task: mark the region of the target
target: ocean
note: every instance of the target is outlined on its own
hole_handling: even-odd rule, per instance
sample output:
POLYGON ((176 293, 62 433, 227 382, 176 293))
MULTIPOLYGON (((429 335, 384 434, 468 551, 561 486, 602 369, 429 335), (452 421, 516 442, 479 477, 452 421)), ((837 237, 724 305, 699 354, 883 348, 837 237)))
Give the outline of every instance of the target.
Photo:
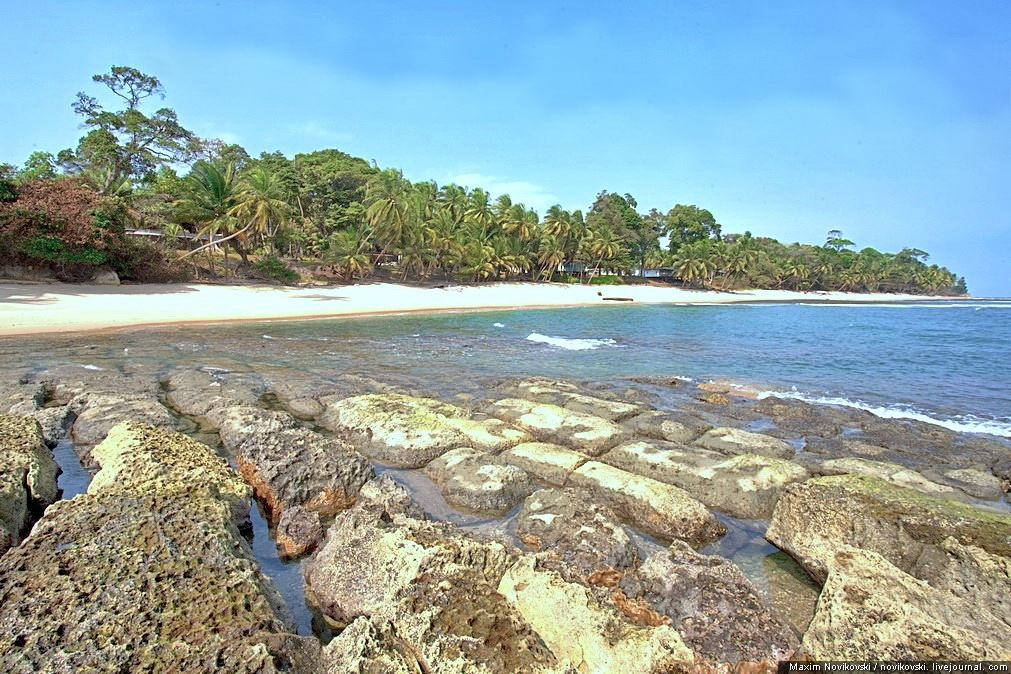
POLYGON ((832 304, 749 304, 698 306, 650 305, 404 315, 362 318, 181 326, 62 336, 0 338, 0 363, 9 368, 40 370, 57 364, 114 369, 128 362, 164 371, 178 364, 220 365, 225 370, 245 364, 290 366, 322 374, 354 372, 411 378, 441 392, 466 392, 490 378, 529 374, 597 380, 646 375, 677 376, 696 381, 729 380, 772 394, 866 409, 882 416, 920 419, 955 430, 1011 437, 1011 299, 858 305, 832 304))

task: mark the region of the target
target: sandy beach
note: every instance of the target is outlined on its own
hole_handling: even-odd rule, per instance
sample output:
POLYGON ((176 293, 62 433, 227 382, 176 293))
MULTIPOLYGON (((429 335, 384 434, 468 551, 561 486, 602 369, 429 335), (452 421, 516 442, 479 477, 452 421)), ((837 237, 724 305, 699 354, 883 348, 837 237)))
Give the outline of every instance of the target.
POLYGON ((252 320, 284 320, 423 311, 430 312, 490 309, 516 309, 630 304, 606 298, 630 298, 634 303, 719 304, 750 302, 822 302, 877 303, 932 299, 913 295, 800 292, 776 290, 754 290, 729 293, 649 286, 585 286, 565 284, 497 283, 475 286, 422 287, 384 283, 372 283, 335 287, 286 287, 247 285, 165 284, 110 286, 58 284, 24 284, 9 282, 0 284, 0 335, 58 333, 194 322, 222 322, 252 320))

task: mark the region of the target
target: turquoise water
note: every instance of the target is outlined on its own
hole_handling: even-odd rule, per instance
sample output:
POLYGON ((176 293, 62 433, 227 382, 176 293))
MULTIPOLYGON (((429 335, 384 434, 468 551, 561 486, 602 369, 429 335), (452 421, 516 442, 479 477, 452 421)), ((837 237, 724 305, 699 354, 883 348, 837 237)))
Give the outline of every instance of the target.
MULTIPOLYGON (((224 328, 285 347, 285 342, 315 342, 316 367, 360 367, 465 382, 484 376, 523 374, 593 378, 644 375, 678 375, 696 379, 727 379, 815 401, 862 406, 879 414, 936 421, 955 430, 985 432, 1011 436, 1011 301, 947 301, 917 304, 829 305, 633 306, 424 315, 248 325, 224 328)), ((287 344, 293 355, 303 350, 287 344)))

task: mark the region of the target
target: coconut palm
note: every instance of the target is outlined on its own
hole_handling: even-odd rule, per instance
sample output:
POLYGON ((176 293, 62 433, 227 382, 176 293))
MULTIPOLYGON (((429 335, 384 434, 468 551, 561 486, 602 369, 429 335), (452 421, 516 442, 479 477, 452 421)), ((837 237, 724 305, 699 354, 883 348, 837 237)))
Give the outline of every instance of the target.
POLYGON ((243 228, 234 235, 240 243, 239 250, 244 262, 248 262, 246 251, 247 240, 252 236, 273 237, 287 224, 292 209, 284 199, 286 192, 277 174, 261 164, 249 170, 243 177, 236 195, 234 204, 228 213, 236 219, 243 228))

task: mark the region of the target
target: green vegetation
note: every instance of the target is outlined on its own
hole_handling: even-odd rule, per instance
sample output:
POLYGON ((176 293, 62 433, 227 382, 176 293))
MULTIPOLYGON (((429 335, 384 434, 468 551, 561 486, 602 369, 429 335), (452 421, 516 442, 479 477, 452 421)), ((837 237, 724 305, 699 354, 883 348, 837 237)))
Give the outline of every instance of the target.
POLYGON ((178 268, 217 275, 219 255, 224 274, 250 273, 289 283, 300 277, 291 267, 346 282, 372 277, 402 280, 529 280, 611 284, 636 277, 725 290, 754 287, 812 290, 965 294, 965 283, 946 268, 927 264, 927 252, 908 248, 893 254, 866 248, 857 252, 839 230, 829 231, 824 245, 784 244, 769 238, 725 232, 709 209, 678 203, 665 212, 654 208, 643 214, 632 194, 601 191, 585 213, 552 206, 543 216, 504 195, 494 196, 481 188, 408 181, 397 169, 384 169, 331 148, 288 158, 276 151, 253 158, 240 146, 198 138, 183 127, 169 107, 147 112, 144 108, 152 99, 164 97, 161 82, 132 68, 117 67, 92 79, 126 107, 110 112, 94 97, 81 92, 73 105, 87 131, 75 149, 33 153, 20 169, 0 165, 0 261, 27 260, 63 265, 111 265, 129 275, 133 258, 152 259, 125 236, 128 229, 152 230, 160 234, 160 249, 178 268), (56 203, 41 194, 62 195, 56 203))

